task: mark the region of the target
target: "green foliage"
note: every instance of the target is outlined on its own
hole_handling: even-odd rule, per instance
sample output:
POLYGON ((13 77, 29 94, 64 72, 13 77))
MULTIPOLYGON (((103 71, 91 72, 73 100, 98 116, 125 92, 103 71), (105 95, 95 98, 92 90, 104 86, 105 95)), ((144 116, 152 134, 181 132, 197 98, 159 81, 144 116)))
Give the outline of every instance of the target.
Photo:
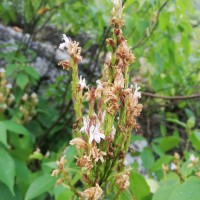
MULTIPOLYGON (((18 200, 25 199, 44 199, 54 195, 56 200, 71 199, 75 196, 70 190, 61 186, 54 187, 55 180, 50 177, 51 172, 56 166, 56 162, 65 148, 65 144, 70 140, 73 121, 73 112, 71 98, 71 92, 69 88, 69 76, 64 75, 56 77, 53 83, 46 82, 43 84, 39 72, 31 66, 31 60, 35 59, 37 55, 32 52, 27 56, 26 46, 17 43, 12 50, 11 44, 1 45, 1 50, 11 47, 11 51, 1 51, 0 58, 6 70, 6 77, 13 85, 12 92, 15 96, 15 100, 4 113, 0 113, 0 195, 2 199, 18 200), (31 94, 33 92, 37 92, 39 101, 35 109, 36 113, 30 121, 22 123, 22 113, 20 109, 22 98, 25 93, 31 94)), ((131 79, 133 83, 138 82, 144 92, 149 92, 162 96, 186 96, 194 94, 199 94, 200 90, 199 80, 200 60, 199 54, 200 50, 199 5, 198 1, 184 0, 169 1, 161 0, 126 0, 124 10, 125 28, 124 33, 136 56, 136 61, 131 70, 131 79)), ((139 141, 146 141, 148 146, 140 150, 135 149, 131 156, 141 158, 143 173, 155 182, 149 181, 135 171, 139 168, 138 164, 133 163, 134 168, 131 172, 130 179, 130 189, 123 192, 119 195, 119 199, 154 200, 199 200, 199 179, 193 176, 200 170, 199 165, 188 167, 191 162, 189 157, 193 153, 200 159, 198 152, 200 148, 200 131, 199 127, 200 105, 198 99, 183 99, 169 100, 153 98, 144 94, 142 98, 144 109, 140 122, 142 129, 139 130, 142 136, 137 135, 132 141, 135 145, 139 141), (180 172, 174 171, 163 172, 163 165, 169 168, 174 159, 173 152, 179 152, 180 158, 177 162, 180 168, 180 172), (158 190, 150 190, 154 184, 158 184, 158 190)), ((111 6, 109 1, 47 0, 39 0, 35 1, 29 0, 18 1, 2 0, 0 7, 0 13, 1 23, 21 28, 25 33, 29 33, 35 39, 36 33, 41 33, 46 24, 52 25, 73 37, 77 37, 81 44, 85 48, 84 57, 92 55, 88 62, 82 64, 83 74, 89 76, 90 82, 94 81, 99 74, 95 71, 89 71, 97 61, 101 61, 108 50, 101 46, 105 46, 105 37, 111 34, 108 24, 111 6)), ((75 148, 68 146, 65 153, 68 161, 67 166, 71 176, 73 185, 78 184, 79 174, 74 161, 75 148)))

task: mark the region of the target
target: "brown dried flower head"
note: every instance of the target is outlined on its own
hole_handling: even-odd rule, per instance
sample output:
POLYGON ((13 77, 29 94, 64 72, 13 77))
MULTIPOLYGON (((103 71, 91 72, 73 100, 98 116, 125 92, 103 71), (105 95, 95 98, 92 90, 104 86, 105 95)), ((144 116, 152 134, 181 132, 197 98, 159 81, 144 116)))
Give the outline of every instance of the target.
POLYGON ((62 156, 60 160, 56 162, 59 170, 62 171, 64 168, 66 161, 65 156, 62 156))
POLYGON ((83 139, 78 137, 79 138, 76 138, 70 141, 70 145, 75 145, 77 149, 86 149, 87 148, 87 144, 83 139))
POLYGON ((129 187, 130 184, 129 179, 130 174, 131 173, 127 172, 125 174, 117 176, 116 179, 116 183, 120 190, 122 191, 129 187))
POLYGON ((92 162, 89 156, 84 155, 83 157, 77 159, 77 165, 82 168, 83 172, 85 170, 91 170, 93 167, 92 162))
POLYGON ((99 150, 96 146, 92 148, 90 152, 91 153, 91 157, 93 158, 95 162, 98 162, 100 160, 103 164, 104 160, 103 156, 105 156, 108 154, 106 152, 100 151, 100 148, 99 150))
POLYGON ((70 63, 67 61, 62 61, 57 64, 60 66, 62 66, 63 69, 68 70, 70 69, 70 63))
POLYGON ((103 192, 101 188, 97 183, 95 187, 90 187, 92 188, 87 189, 83 192, 82 192, 80 196, 82 197, 79 199, 88 200, 96 200, 100 199, 101 195, 102 197, 103 192))

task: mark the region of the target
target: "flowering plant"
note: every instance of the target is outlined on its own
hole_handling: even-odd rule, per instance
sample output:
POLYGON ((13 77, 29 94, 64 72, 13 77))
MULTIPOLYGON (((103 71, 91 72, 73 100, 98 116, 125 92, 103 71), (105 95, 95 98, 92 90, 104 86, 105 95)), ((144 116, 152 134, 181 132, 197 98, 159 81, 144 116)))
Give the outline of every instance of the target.
POLYGON ((75 145, 77 150, 76 164, 81 168, 81 183, 86 189, 82 192, 77 190, 70 182, 70 178, 69 174, 65 168, 65 159, 63 156, 58 163, 58 169, 54 170, 52 174, 59 177, 57 184, 63 183, 68 185, 80 199, 99 199, 108 195, 117 186, 118 190, 114 199, 123 191, 129 187, 129 181, 130 169, 125 167, 124 161, 128 149, 133 127, 136 131, 139 127, 137 119, 142 109, 142 105, 138 103, 138 99, 142 96, 137 85, 129 87, 129 75, 130 65, 134 63, 135 58, 129 47, 123 35, 122 28, 124 24, 122 17, 123 6, 121 0, 113 0, 112 18, 110 23, 113 28, 113 37, 106 40, 107 44, 111 51, 104 64, 102 80, 96 80, 97 86, 90 87, 86 85, 86 81, 81 75, 78 79, 78 62, 82 61, 81 53, 81 49, 78 42, 73 41, 63 34, 63 38, 64 42, 58 47, 62 50, 66 49, 71 59, 58 63, 66 70, 72 70, 72 92, 74 103, 74 108, 76 115, 76 121, 74 125, 74 134, 75 138, 70 141, 70 145, 75 145), (89 107, 88 112, 83 106, 83 100, 88 102, 89 107))

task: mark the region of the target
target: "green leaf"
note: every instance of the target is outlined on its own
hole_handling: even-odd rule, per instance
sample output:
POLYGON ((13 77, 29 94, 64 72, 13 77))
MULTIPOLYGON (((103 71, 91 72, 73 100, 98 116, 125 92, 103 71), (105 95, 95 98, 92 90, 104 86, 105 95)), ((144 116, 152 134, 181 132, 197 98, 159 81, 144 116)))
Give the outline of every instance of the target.
POLYGON ((131 194, 130 190, 126 189, 125 191, 121 192, 121 194, 120 194, 118 199, 122 200, 133 199, 133 198, 131 194))
POLYGON ((30 76, 37 80, 38 80, 40 76, 38 72, 32 67, 28 67, 28 65, 25 69, 26 73, 30 76))
POLYGON ((182 122, 177 119, 172 118, 168 118, 166 119, 168 122, 172 122, 181 126, 185 128, 186 128, 187 125, 186 124, 182 122))
POLYGON ((194 127, 195 125, 195 117, 191 116, 187 121, 187 123, 186 123, 188 128, 190 129, 194 127))
POLYGON ((21 193, 20 195, 20 190, 19 192, 18 187, 15 191, 15 195, 13 195, 5 184, 0 181, 0 199, 3 200, 21 200, 23 199, 21 193))
POLYGON ((3 123, 6 127, 7 130, 10 131, 14 133, 22 134, 28 136, 30 133, 23 125, 19 124, 15 123, 17 122, 9 121, 3 121, 3 123))
MULTIPOLYGON (((155 193, 153 196, 153 199, 151 200, 169 200, 169 198, 171 194, 176 188, 174 185, 168 185, 166 186, 160 187, 155 193)), ((176 200, 178 199, 174 199, 172 200, 176 200)))
POLYGON ((25 89, 25 88, 27 85, 29 81, 29 79, 27 75, 23 73, 21 73, 17 76, 16 83, 22 90, 25 89))
POLYGON ((9 76, 11 75, 16 71, 17 67, 15 64, 9 64, 8 66, 7 64, 6 71, 6 75, 9 76))
POLYGON ((132 170, 130 177, 130 189, 132 193, 136 198, 138 200, 148 200, 150 199, 149 195, 150 197, 150 189, 144 177, 137 173, 133 171, 132 170))
POLYGON ((196 129, 192 132, 192 133, 189 138, 192 143, 193 147, 197 150, 200 150, 200 130, 196 129))
POLYGON ((66 155, 65 155, 67 159, 67 164, 70 165, 72 164, 75 159, 76 151, 76 147, 75 146, 71 146, 71 145, 67 147, 66 151, 66 155))
POLYGON ((157 190, 159 186, 157 181, 153 179, 147 178, 146 181, 150 188, 150 192, 153 193, 155 193, 157 190))
POLYGON ((14 186, 15 170, 15 166, 14 162, 12 158, 8 153, 6 150, 2 149, 0 149, 0 179, 9 189, 14 196, 14 186))
POLYGON ((152 172, 155 172, 162 169, 162 164, 167 164, 173 160, 173 156, 166 155, 157 160, 156 161, 153 165, 151 169, 152 172))
POLYGON ((35 198, 44 193, 49 191, 54 187, 55 183, 55 178, 50 176, 50 174, 45 174, 35 179, 30 186, 27 191, 25 196, 25 200, 30 200, 35 198))
POLYGON ((6 147, 7 145, 7 133, 5 125, 1 122, 0 123, 0 142, 2 142, 6 147))
POLYGON ((182 184, 175 188, 177 189, 173 191, 169 199, 170 200, 199 200, 200 198, 200 179, 196 177, 190 177, 182 184))
POLYGON ((154 162, 154 157, 152 151, 151 152, 150 148, 145 148, 141 153, 141 158, 144 166, 147 171, 150 170, 150 169, 152 166, 154 162))
POLYGON ((179 144, 180 140, 178 137, 174 136, 170 136, 166 137, 162 138, 162 139, 160 143, 160 148, 165 152, 169 150, 170 150, 175 147, 179 144))
POLYGON ((72 199, 74 195, 74 193, 68 188, 64 188, 64 191, 60 193, 60 194, 56 196, 56 200, 62 200, 67 199, 65 200, 69 199, 72 199))

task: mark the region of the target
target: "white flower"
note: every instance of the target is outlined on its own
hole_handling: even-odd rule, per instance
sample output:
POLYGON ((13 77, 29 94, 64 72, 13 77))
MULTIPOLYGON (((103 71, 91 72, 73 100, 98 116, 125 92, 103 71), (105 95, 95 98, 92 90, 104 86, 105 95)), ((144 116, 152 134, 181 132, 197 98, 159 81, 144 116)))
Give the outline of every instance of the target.
POLYGON ((139 92, 140 88, 140 87, 137 86, 137 83, 135 86, 135 90, 133 96, 135 97, 133 98, 139 99, 137 98, 141 98, 141 93, 139 92))
POLYGON ((101 138, 104 139, 105 139, 105 135, 100 132, 100 123, 97 123, 95 127, 93 124, 92 124, 89 130, 90 137, 89 140, 90 145, 94 139, 97 143, 100 143, 101 138))
POLYGON ((12 87, 12 85, 8 83, 8 85, 7 83, 5 87, 8 89, 11 89, 12 87))
POLYGON ((196 161, 196 156, 195 158, 194 154, 191 154, 189 159, 191 162, 196 161))
POLYGON ((15 98, 16 97, 12 94, 10 94, 10 97, 13 101, 15 98))
POLYGON ((4 109, 3 110, 7 109, 7 104, 3 103, 5 104, 0 105, 0 108, 4 109))
POLYGON ((22 97, 23 102, 24 101, 27 101, 28 99, 28 94, 26 92, 22 97))
POLYGON ((89 132, 86 130, 88 130, 89 122, 89 118, 83 117, 83 126, 80 130, 80 132, 87 132, 85 133, 89 132))
POLYGON ((0 68, 0 73, 5 73, 5 69, 4 68, 0 68))
POLYGON ((69 46, 69 42, 70 44, 71 39, 64 34, 63 33, 63 38, 62 38, 65 42, 60 44, 59 47, 60 50, 64 50, 64 48, 68 48, 69 46))
POLYGON ((78 82, 81 88, 82 89, 87 88, 86 81, 86 79, 84 77, 82 80, 82 76, 80 76, 79 81, 80 82, 78 82))
POLYGON ((172 171, 177 170, 177 165, 176 165, 172 162, 170 166, 170 168, 172 171))
POLYGON ((31 98, 36 99, 37 99, 37 94, 36 93, 32 93, 31 96, 31 98))
POLYGON ((99 80, 96 81, 97 85, 97 89, 99 90, 102 90, 103 88, 102 82, 99 80))
POLYGON ((122 4, 121 0, 111 0, 113 4, 117 7, 121 5, 119 4, 122 4))
POLYGON ((92 124, 90 124, 90 119, 85 117, 83 117, 83 126, 80 130, 80 132, 83 132, 88 133, 89 137, 89 143, 91 144, 94 139, 97 143, 100 143, 101 138, 104 139, 105 139, 105 135, 100 132, 100 123, 98 122, 97 121, 96 125, 92 124))

